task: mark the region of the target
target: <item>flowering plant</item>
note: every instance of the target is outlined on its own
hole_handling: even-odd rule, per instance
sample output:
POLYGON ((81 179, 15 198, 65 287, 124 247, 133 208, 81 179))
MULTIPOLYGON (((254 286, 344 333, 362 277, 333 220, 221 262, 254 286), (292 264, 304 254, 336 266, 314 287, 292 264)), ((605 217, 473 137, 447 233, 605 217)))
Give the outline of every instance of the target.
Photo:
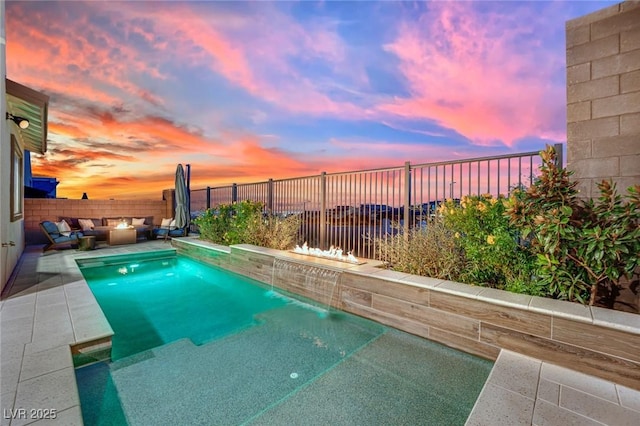
POLYGON ((520 243, 518 228, 510 224, 505 214, 505 198, 501 196, 495 199, 490 193, 479 196, 465 196, 459 203, 449 199, 441 205, 439 212, 442 216, 445 224, 454 234, 455 240, 466 256, 466 268, 461 274, 461 281, 472 284, 477 284, 524 293, 540 295, 541 291, 532 280, 533 260, 526 246, 520 243))
POLYGON ((537 263, 537 275, 553 297, 586 303, 593 305, 600 289, 606 299, 612 301, 619 290, 619 279, 625 275, 629 279, 640 263, 640 185, 628 188, 626 200, 616 193, 615 185, 607 181, 598 184, 601 194, 597 203, 592 200, 584 201, 577 196, 576 183, 570 180, 570 172, 556 164, 557 155, 553 147, 548 147, 541 155, 542 161, 541 174, 534 184, 523 193, 512 195, 507 212, 511 219, 511 223, 522 228, 524 233, 530 236, 537 263))

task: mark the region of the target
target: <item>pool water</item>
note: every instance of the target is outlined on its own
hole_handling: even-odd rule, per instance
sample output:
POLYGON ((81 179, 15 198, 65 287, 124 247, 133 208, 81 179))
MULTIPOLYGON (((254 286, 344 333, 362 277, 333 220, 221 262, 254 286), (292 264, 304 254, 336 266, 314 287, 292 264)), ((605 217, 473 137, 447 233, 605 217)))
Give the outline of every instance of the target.
POLYGON ((112 362, 94 364, 76 370, 84 422, 88 425, 143 425, 330 424, 464 424, 492 366, 490 362, 346 313, 334 311, 324 316, 324 307, 265 286, 255 281, 180 256, 155 259, 101 261, 99 267, 80 267, 114 331, 112 362))
POLYGON ((265 290, 233 275, 217 273, 190 259, 174 257, 109 264, 98 267, 80 269, 115 333, 113 337, 112 359, 117 360, 187 337, 199 345, 256 324, 255 314, 287 304, 283 299, 265 297, 265 290))

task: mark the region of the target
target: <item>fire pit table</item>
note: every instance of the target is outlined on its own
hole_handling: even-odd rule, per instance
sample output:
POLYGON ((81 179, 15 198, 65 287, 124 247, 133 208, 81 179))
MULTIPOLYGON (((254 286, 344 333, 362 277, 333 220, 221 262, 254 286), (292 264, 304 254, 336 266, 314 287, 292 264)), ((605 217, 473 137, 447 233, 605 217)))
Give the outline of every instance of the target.
POLYGON ((107 244, 110 245, 135 244, 137 239, 136 228, 116 228, 109 231, 107 235, 107 244))

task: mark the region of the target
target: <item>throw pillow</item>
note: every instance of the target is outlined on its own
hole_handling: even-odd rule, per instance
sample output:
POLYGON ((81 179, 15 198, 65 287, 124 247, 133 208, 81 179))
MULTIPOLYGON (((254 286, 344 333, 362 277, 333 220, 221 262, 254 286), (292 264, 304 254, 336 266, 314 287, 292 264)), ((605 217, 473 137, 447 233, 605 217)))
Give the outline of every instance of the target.
POLYGON ((123 222, 119 219, 108 219, 107 222, 107 226, 111 227, 115 227, 121 224, 123 222))
POLYGON ((92 230, 94 229, 94 224, 92 220, 90 219, 78 219, 78 222, 80 226, 83 231, 92 230))
POLYGON ((169 229, 172 230, 173 230, 177 229, 176 225, 176 221, 175 219, 171 221, 169 225, 169 229))
POLYGON ((59 217, 59 220, 63 220, 66 221, 69 226, 70 226, 72 230, 75 229, 79 229, 80 227, 79 223, 77 218, 67 217, 59 217))
POLYGON ((171 223, 173 220, 173 218, 170 218, 166 219, 164 218, 162 219, 161 228, 169 228, 171 223))
POLYGON ((135 226, 141 226, 145 224, 145 219, 143 218, 132 218, 132 225, 135 226))
POLYGON ((70 236, 71 232, 71 229, 67 222, 63 219, 63 220, 59 222, 55 222, 57 227, 58 227, 59 232, 64 236, 70 236))

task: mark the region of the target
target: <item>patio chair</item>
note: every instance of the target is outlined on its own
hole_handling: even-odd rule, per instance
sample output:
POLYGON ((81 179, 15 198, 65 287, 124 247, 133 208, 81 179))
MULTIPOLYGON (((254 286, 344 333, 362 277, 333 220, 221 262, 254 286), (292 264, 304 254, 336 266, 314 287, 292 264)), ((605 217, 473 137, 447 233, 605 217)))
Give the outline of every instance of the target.
POLYGON ((152 239, 156 239, 158 237, 164 238, 166 240, 173 237, 183 237, 187 235, 187 227, 181 228, 172 229, 165 227, 159 227, 152 230, 152 239))
POLYGON ((48 221, 40 222, 40 228, 49 240, 49 244, 44 247, 43 251, 47 251, 52 249, 56 249, 62 246, 73 246, 77 247, 79 243, 79 237, 83 236, 82 232, 76 231, 71 231, 68 236, 62 235, 54 222, 48 221))

